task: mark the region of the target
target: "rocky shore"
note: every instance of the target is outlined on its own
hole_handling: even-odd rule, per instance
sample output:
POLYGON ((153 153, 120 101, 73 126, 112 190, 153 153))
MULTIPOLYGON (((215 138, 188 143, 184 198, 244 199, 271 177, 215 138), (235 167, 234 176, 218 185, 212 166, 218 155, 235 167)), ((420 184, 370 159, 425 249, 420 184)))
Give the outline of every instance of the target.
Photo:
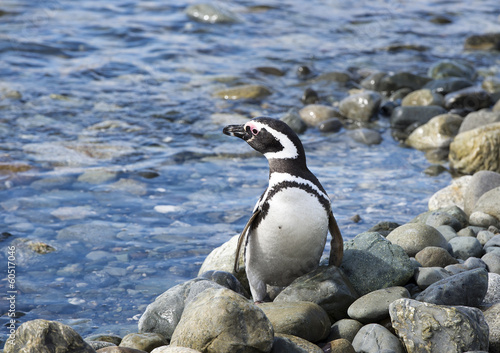
MULTIPOLYGON (((343 262, 339 268, 325 265, 297 279, 287 288, 270 288, 273 302, 255 305, 249 296, 245 274, 232 272, 237 236, 213 251, 204 262, 197 277, 167 290, 148 306, 140 318, 137 332, 125 336, 97 335, 83 338, 71 328, 56 321, 36 320, 23 322, 5 344, 4 352, 142 353, 191 352, 396 352, 500 352, 500 77, 481 73, 463 62, 446 60, 432 64, 426 77, 407 72, 327 73, 309 80, 352 82, 355 86, 347 97, 331 105, 319 104, 313 90, 305 90, 303 100, 307 104, 298 111, 291 111, 283 117, 297 132, 313 127, 325 132, 334 132, 343 127, 349 128, 353 139, 369 145, 380 143, 381 135, 369 125, 376 116, 389 119, 394 138, 407 146, 422 150, 437 167, 435 173, 448 169, 457 176, 449 186, 436 193, 429 201, 429 211, 417 216, 407 224, 398 224, 385 220, 346 242, 343 262)), ((224 99, 257 99, 272 93, 267 87, 256 85, 245 85, 217 92, 215 96, 224 99)), ((467 39, 466 49, 499 49, 500 36, 491 34, 467 39)))

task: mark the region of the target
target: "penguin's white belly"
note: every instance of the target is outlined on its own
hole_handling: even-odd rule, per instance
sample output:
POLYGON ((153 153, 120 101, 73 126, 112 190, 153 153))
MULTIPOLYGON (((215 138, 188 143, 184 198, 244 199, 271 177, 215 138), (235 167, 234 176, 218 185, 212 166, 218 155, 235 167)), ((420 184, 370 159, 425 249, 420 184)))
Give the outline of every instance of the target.
POLYGON ((249 236, 246 257, 246 267, 255 276, 267 284, 282 286, 286 286, 296 278, 316 268, 323 253, 328 231, 328 215, 324 208, 316 197, 299 188, 286 188, 273 196, 269 202, 269 208, 265 217, 249 236))

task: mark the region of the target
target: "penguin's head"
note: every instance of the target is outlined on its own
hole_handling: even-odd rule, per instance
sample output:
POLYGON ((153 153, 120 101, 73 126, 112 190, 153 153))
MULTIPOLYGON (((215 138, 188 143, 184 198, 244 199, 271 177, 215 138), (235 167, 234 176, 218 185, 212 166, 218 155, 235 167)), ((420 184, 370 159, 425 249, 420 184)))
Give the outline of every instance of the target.
POLYGON ((245 124, 241 125, 232 125, 226 126, 223 130, 224 134, 238 137, 244 140, 253 148, 264 155, 268 160, 273 159, 294 159, 305 158, 302 143, 296 134, 287 124, 280 120, 266 117, 260 117, 251 120, 245 124))

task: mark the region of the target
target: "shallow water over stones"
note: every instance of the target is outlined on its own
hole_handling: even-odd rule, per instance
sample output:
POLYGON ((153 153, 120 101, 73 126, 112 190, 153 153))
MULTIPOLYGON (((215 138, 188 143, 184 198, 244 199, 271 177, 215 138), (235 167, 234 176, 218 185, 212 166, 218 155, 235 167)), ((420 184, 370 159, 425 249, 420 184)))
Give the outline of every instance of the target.
MULTIPOLYGON (((412 75, 426 76, 432 66, 443 58, 466 60, 474 70, 465 72, 461 79, 474 80, 477 70, 495 76, 500 71, 495 55, 488 51, 464 52, 464 34, 500 31, 495 0, 472 4, 437 2, 358 2, 355 6, 341 1, 267 1, 265 7, 244 1, 218 3, 233 23, 206 23, 184 12, 194 1, 180 1, 173 5, 158 0, 103 3, 89 0, 75 2, 55 1, 35 2, 27 1, 4 1, 0 6, 0 169, 0 261, 5 265, 7 246, 16 245, 17 281, 17 311, 24 314, 20 322, 41 318, 64 321, 83 335, 109 331, 120 335, 137 330, 137 321, 147 304, 166 289, 194 277, 207 254, 242 229, 257 198, 267 185, 267 163, 245 145, 221 134, 222 126, 258 115, 282 116, 291 108, 303 108, 300 98, 308 87, 316 90, 320 104, 332 106, 346 97, 350 88, 359 88, 360 76, 379 71, 408 73, 389 76, 385 83, 395 86, 412 75), (237 86, 263 87, 250 99, 224 100, 215 94, 237 86), (34 251, 29 242, 54 252, 34 251)), ((447 173, 431 178, 422 172, 430 165, 421 151, 403 148, 391 137, 389 120, 382 117, 367 126, 381 134, 382 143, 367 145, 356 141, 344 130, 329 134, 310 128, 302 135, 310 166, 330 194, 337 219, 345 237, 349 239, 383 220, 405 222, 427 209, 428 197, 451 181, 447 173), (358 213, 360 222, 350 220, 358 213)), ((8 283, 0 278, 2 292, 8 283)), ((0 338, 5 339, 7 331, 0 331, 0 338)))

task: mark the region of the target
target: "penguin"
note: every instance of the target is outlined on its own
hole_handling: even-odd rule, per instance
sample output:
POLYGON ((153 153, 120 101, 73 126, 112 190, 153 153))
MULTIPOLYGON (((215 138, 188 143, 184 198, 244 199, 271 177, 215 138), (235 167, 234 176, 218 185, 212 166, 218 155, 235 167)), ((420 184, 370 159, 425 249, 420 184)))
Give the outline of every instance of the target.
POLYGON ((241 249, 244 242, 245 268, 254 302, 259 303, 267 298, 267 285, 284 287, 300 276, 317 268, 324 249, 328 232, 332 235, 329 265, 340 266, 343 254, 343 239, 331 208, 330 200, 325 190, 316 177, 307 167, 305 151, 299 137, 284 121, 266 117, 258 117, 242 125, 229 125, 223 128, 223 134, 240 138, 247 142, 252 148, 261 153, 267 158, 269 166, 269 185, 260 197, 250 218, 239 236, 234 267, 235 272, 239 272, 239 261, 241 249))

